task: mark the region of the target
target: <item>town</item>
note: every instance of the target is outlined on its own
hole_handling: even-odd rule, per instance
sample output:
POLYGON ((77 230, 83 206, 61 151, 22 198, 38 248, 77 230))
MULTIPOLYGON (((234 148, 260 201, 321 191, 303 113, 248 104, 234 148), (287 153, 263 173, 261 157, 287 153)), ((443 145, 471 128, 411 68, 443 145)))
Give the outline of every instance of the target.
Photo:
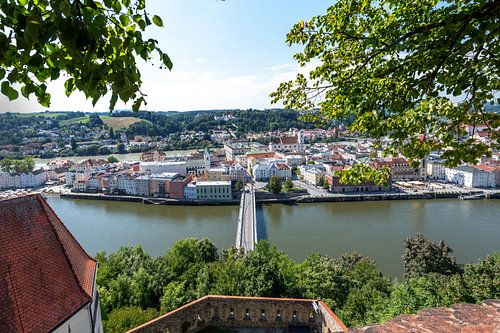
MULTIPOLYGON (((313 198, 337 198, 351 195, 420 193, 423 197, 438 193, 471 198, 472 189, 492 189, 500 185, 500 152, 493 151, 491 157, 484 157, 474 165, 465 165, 449 168, 444 165, 438 152, 420 161, 418 166, 413 165, 403 156, 383 157, 384 142, 378 147, 372 140, 348 133, 341 125, 326 129, 321 128, 277 130, 262 132, 249 132, 238 137, 230 129, 221 129, 199 134, 200 137, 209 136, 211 141, 203 141, 206 145, 204 150, 164 152, 152 136, 136 135, 129 140, 123 131, 120 136, 92 143, 99 145, 96 152, 110 153, 109 158, 91 158, 76 162, 69 158, 55 158, 36 169, 32 158, 25 154, 24 160, 13 160, 5 156, 0 162, 0 188, 3 197, 8 197, 14 189, 26 189, 39 188, 63 194, 94 194, 93 199, 105 196, 129 196, 153 199, 169 199, 184 202, 224 202, 237 201, 245 183, 254 182, 262 197, 270 199, 302 198, 306 195, 313 198), (379 184, 369 181, 354 183, 342 183, 339 173, 358 164, 365 164, 376 170, 386 168, 389 172, 388 181, 379 184), (133 151, 137 147, 144 147, 146 151, 137 154, 137 158, 120 160, 112 152, 119 153, 118 146, 125 152, 133 151), (216 148, 208 149, 211 142, 216 148)), ((489 137, 487 129, 480 126, 466 126, 468 137, 488 144, 489 137)), ((211 117, 217 121, 235 121, 235 115, 221 113, 211 117)), ((480 198, 489 193, 478 192, 480 198)), ((114 131, 109 126, 108 135, 114 131)))

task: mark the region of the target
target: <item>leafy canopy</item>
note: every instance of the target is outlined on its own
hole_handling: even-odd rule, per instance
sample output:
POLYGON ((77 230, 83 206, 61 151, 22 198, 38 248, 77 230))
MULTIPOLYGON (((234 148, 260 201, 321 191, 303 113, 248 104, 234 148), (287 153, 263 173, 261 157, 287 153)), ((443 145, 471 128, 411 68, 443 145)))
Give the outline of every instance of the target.
POLYGON ((94 106, 100 98, 110 92, 111 96, 109 107, 112 111, 119 97, 123 102, 133 100, 133 110, 137 111, 142 103, 146 104, 144 93, 140 90, 141 84, 141 75, 137 67, 136 58, 140 57, 146 61, 151 61, 153 57, 159 57, 160 67, 172 68, 172 63, 168 55, 159 48, 156 40, 143 37, 143 32, 152 24, 162 27, 163 23, 160 17, 147 13, 144 0, 137 0, 133 2, 129 0, 18 0, 18 1, 0 1, 0 91, 11 100, 18 98, 19 92, 27 98, 34 94, 41 105, 48 107, 50 103, 50 96, 47 92, 47 83, 57 79, 62 75, 66 77, 65 90, 68 96, 76 89, 81 90, 94 106))
POLYGON ((286 107, 300 111, 304 119, 319 122, 354 117, 350 130, 377 138, 389 137, 392 142, 386 153, 400 152, 412 160, 420 160, 433 150, 444 150, 442 157, 447 165, 476 161, 478 157, 489 153, 490 147, 465 135, 464 125, 487 124, 496 149, 498 145, 499 132, 494 130, 500 125, 499 114, 484 112, 486 103, 499 103, 500 77, 499 55, 500 51, 500 2, 492 0, 445 1, 425 0, 416 2, 400 0, 339 0, 322 15, 296 24, 287 36, 287 43, 303 45, 303 51, 294 56, 301 66, 319 63, 308 75, 298 74, 295 80, 283 83, 271 95, 273 102, 282 101, 286 107))

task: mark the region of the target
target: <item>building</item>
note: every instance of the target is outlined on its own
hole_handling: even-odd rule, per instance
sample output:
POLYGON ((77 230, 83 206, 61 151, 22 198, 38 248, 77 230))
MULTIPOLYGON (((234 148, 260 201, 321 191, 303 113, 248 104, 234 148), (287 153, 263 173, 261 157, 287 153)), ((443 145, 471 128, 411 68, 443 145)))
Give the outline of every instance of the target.
POLYGON ((197 199, 206 200, 228 200, 232 199, 232 192, 231 181, 200 181, 196 184, 197 190, 197 199))
POLYGON ((285 136, 279 137, 273 140, 269 145, 269 150, 274 152, 275 151, 284 151, 301 152, 305 152, 305 147, 300 131, 299 134, 295 136, 285 136))
POLYGON ((18 188, 16 189, 33 188, 43 186, 48 179, 48 175, 47 171, 42 169, 38 169, 31 172, 23 173, 6 173, 4 172, 0 173, 0 190, 5 189, 9 189, 18 188))
POLYGON ((391 172, 391 176, 393 181, 418 181, 425 180, 425 176, 426 170, 423 165, 420 167, 415 168, 411 166, 409 162, 405 158, 399 157, 395 157, 393 158, 378 159, 373 162, 373 167, 378 169, 384 167, 389 168, 391 172))
POLYGON ((97 262, 88 255, 41 196, 37 195, 29 195, 8 200, 0 201, 0 278, 0 332, 31 332, 35 333, 54 332, 58 333, 75 332, 90 332, 101 333, 102 329, 98 293, 96 284, 97 262))
POLYGON ((140 172, 148 172, 151 174, 175 173, 187 174, 186 161, 165 161, 163 162, 140 162, 140 172))
POLYGON ((116 174, 117 186, 118 193, 119 192, 128 195, 136 195, 136 187, 135 178, 138 176, 127 173, 116 174))
POLYGON ((445 178, 445 167, 443 163, 441 161, 437 160, 432 160, 427 163, 426 171, 427 175, 428 178, 434 180, 444 180, 445 178))
POLYGON ((165 172, 160 174, 154 174, 149 177, 149 192, 151 196, 158 197, 167 197, 167 191, 166 184, 179 175, 179 173, 171 172, 165 172))
POLYGON ((469 188, 479 187, 482 188, 491 187, 495 187, 495 178, 493 173, 485 170, 469 166, 458 166, 454 168, 446 168, 445 173, 446 181, 462 186, 469 188))
POLYGON ((192 175, 185 175, 177 174, 177 175, 171 178, 170 181, 167 181, 165 187, 166 185, 166 192, 168 193, 168 197, 170 198, 177 199, 183 199, 184 197, 184 188, 190 183, 192 179, 192 175))
POLYGON ((161 162, 165 160, 166 156, 167 155, 163 152, 159 150, 154 150, 156 151, 144 152, 142 153, 139 158, 141 162, 161 162))
POLYGON ((72 165, 66 174, 66 185, 73 186, 73 182, 78 179, 82 178, 86 178, 98 173, 102 172, 106 170, 107 161, 100 159, 89 159, 76 164, 72 165))
POLYGON ((315 186, 319 183, 320 179, 325 176, 325 168, 301 168, 303 167, 299 168, 301 177, 305 182, 315 186))
POLYGON ((252 172, 253 176, 256 181, 268 181, 272 177, 277 177, 281 179, 281 180, 285 180, 292 177, 292 173, 291 168, 286 165, 287 164, 281 163, 272 162, 268 164, 266 163, 262 163, 258 164, 253 167, 252 172))
POLYGON ((493 173, 495 182, 495 186, 498 187, 500 186, 500 165, 486 165, 480 164, 482 165, 475 165, 472 167, 488 172, 493 173))
POLYGON ((255 151, 261 150, 265 148, 265 146, 257 142, 245 141, 235 141, 224 144, 224 149, 226 160, 236 160, 236 157, 250 152, 255 151))
POLYGON ((86 192, 87 190, 87 184, 89 177, 85 177, 77 179, 73 183, 73 191, 80 192, 86 192))
POLYGON ((211 155, 209 151, 208 146, 206 146, 204 153, 204 168, 205 170, 209 170, 211 167, 211 155))
POLYGON ((149 175, 141 175, 143 176, 139 176, 134 179, 135 187, 135 191, 136 195, 141 196, 146 196, 144 197, 150 196, 149 175))
POLYGON ((184 189, 184 198, 187 199, 198 199, 197 192, 197 187, 195 184, 191 183, 188 183, 184 189))

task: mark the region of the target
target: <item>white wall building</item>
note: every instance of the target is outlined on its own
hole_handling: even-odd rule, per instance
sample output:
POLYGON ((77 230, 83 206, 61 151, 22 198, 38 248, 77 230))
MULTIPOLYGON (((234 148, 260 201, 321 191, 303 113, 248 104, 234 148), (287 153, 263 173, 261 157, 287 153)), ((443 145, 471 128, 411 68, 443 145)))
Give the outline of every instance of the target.
POLYGON ((140 162, 140 172, 150 172, 151 174, 174 173, 187 174, 186 161, 166 161, 162 162, 140 162))
POLYGON ((0 190, 2 189, 17 188, 21 189, 26 188, 33 188, 43 186, 48 179, 47 171, 42 169, 38 169, 28 173, 0 173, 0 190))
POLYGON ((283 163, 275 163, 273 162, 269 164, 262 163, 256 164, 252 169, 253 176, 256 181, 266 181, 275 176, 283 180, 285 180, 292 177, 292 172, 290 167, 283 163))
POLYGON ((470 188, 479 187, 483 188, 488 187, 495 187, 495 181, 494 174, 490 172, 468 166, 459 166, 454 168, 445 168, 446 181, 470 188))
POLYGON ((445 166, 439 161, 430 161, 427 163, 426 170, 427 176, 429 179, 438 180, 444 180, 446 176, 445 173, 445 166))
POLYGON ((149 176, 147 175, 144 175, 137 177, 134 179, 135 187, 135 194, 141 196, 149 196, 150 194, 149 176))

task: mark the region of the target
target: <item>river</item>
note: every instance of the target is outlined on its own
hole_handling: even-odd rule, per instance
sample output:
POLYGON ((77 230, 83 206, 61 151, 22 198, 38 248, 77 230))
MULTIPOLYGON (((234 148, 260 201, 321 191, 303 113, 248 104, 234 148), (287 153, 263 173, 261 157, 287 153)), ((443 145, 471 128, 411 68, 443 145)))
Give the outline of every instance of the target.
MULTIPOLYGON (((466 201, 455 199, 322 203, 291 205, 282 204, 258 206, 259 235, 266 238, 296 261, 303 260, 311 251, 338 257, 347 252, 356 251, 375 260, 382 273, 399 277, 402 273, 401 255, 403 250, 403 240, 420 232, 433 241, 444 239, 454 250, 459 262, 472 262, 495 251, 500 251, 500 201, 494 199, 466 201)), ((176 240, 191 237, 208 237, 220 248, 233 246, 235 239, 239 206, 161 206, 119 202, 78 200, 48 197, 49 203, 88 252, 93 256, 99 251, 113 252, 121 246, 141 244, 146 251, 155 256, 162 255, 176 240)))

